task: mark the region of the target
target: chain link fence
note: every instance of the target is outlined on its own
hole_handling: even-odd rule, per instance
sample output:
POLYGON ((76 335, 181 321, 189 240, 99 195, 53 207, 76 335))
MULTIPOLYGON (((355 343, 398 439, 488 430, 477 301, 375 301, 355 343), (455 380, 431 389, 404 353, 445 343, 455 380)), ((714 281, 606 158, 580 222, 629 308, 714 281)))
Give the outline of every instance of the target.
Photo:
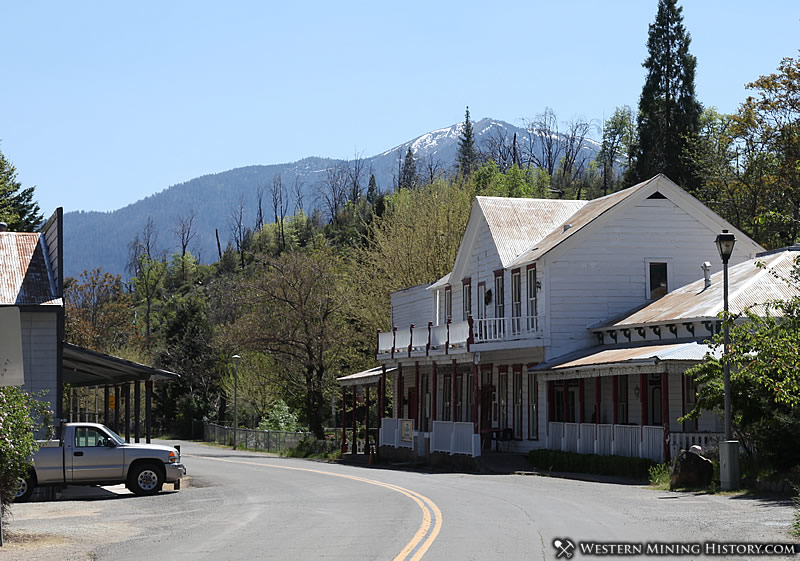
MULTIPOLYGON (((240 428, 237 431, 237 445, 248 449, 276 453, 286 450, 296 448, 303 441, 303 446, 307 448, 310 453, 317 454, 325 454, 333 452, 340 447, 341 439, 341 429, 330 429, 332 433, 331 438, 324 440, 313 440, 313 433, 298 431, 259 430, 240 428)), ((234 431, 232 427, 208 423, 204 423, 204 441, 230 446, 234 445, 233 440, 234 431)))

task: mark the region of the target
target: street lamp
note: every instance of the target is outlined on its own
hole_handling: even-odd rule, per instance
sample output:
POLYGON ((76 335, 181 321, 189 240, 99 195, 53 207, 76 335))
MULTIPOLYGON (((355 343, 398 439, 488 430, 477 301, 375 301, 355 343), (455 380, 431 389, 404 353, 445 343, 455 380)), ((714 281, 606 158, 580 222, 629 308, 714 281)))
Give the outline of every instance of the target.
POLYGON ((715 242, 721 259, 723 263, 723 307, 724 311, 723 322, 723 352, 724 360, 723 371, 724 393, 724 441, 720 447, 720 474, 721 486, 723 490, 733 490, 738 488, 739 473, 738 442, 732 438, 731 388, 730 381, 730 366, 728 361, 729 339, 729 332, 728 315, 729 311, 728 290, 729 283, 728 276, 728 263, 733 251, 736 240, 735 236, 724 229, 716 238, 715 242))
POLYGON ((242 356, 236 354, 231 357, 234 362, 234 419, 233 442, 233 449, 236 449, 237 445, 238 416, 238 363, 242 356))

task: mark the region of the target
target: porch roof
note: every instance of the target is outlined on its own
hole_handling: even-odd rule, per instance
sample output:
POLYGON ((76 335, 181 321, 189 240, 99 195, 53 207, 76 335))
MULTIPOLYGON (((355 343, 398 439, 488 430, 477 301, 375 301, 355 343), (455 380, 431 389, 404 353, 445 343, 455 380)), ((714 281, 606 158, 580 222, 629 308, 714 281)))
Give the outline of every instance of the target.
POLYGON ((706 354, 711 353, 711 348, 706 344, 697 341, 643 346, 630 346, 615 348, 602 347, 598 346, 535 366, 535 370, 545 370, 562 372, 568 370, 583 370, 614 365, 628 366, 646 364, 654 364, 664 361, 702 361, 706 354))
MULTIPOLYGON (((368 370, 337 378, 337 380, 341 386, 374 385, 377 384, 383 371, 383 367, 379 366, 368 370)), ((397 369, 393 367, 391 368, 387 368, 386 372, 391 373, 397 369)))

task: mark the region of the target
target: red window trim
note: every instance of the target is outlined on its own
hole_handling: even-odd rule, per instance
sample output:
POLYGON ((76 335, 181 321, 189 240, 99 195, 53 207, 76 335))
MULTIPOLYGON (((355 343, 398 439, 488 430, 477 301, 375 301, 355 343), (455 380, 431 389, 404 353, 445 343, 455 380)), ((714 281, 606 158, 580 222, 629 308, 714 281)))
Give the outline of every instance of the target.
POLYGON ((532 269, 536 269, 536 263, 532 263, 532 264, 527 265, 526 270, 527 271, 532 269))
POLYGON ((471 277, 466 277, 462 279, 462 285, 466 285, 470 284, 471 286, 471 277))
POLYGON ((520 268, 514 268, 516 269, 512 269, 511 271, 512 277, 515 273, 518 274, 519 274, 521 270, 520 268))
POLYGON ((504 276, 505 269, 498 269, 493 271, 494 277, 504 276))

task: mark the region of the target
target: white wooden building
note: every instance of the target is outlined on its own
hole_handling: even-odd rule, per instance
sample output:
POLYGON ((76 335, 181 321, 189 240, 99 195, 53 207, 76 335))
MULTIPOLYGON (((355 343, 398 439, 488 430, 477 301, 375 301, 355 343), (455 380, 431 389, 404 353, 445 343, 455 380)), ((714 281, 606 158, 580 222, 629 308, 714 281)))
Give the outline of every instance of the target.
POLYGON ((384 382, 394 384, 394 417, 382 419, 380 444, 396 446, 403 419, 412 422, 419 450, 477 455, 494 441, 506 450, 523 451, 540 448, 647 456, 660 461, 671 453, 666 443, 682 442, 681 433, 717 432, 716 420, 708 419, 693 427, 676 423, 687 407, 687 391, 681 373, 704 356, 706 348, 696 342, 710 333, 702 331, 712 318, 699 318, 695 332, 667 318, 654 330, 636 323, 612 329, 607 325, 700 278, 702 264, 709 261, 711 274, 723 268, 713 240, 724 229, 733 232, 738 240, 729 264, 735 265, 754 258, 763 248, 661 174, 625 190, 591 201, 573 201, 477 197, 451 273, 434 283, 410 288, 392 295, 392 329, 377 333, 377 361, 392 372, 384 382))

